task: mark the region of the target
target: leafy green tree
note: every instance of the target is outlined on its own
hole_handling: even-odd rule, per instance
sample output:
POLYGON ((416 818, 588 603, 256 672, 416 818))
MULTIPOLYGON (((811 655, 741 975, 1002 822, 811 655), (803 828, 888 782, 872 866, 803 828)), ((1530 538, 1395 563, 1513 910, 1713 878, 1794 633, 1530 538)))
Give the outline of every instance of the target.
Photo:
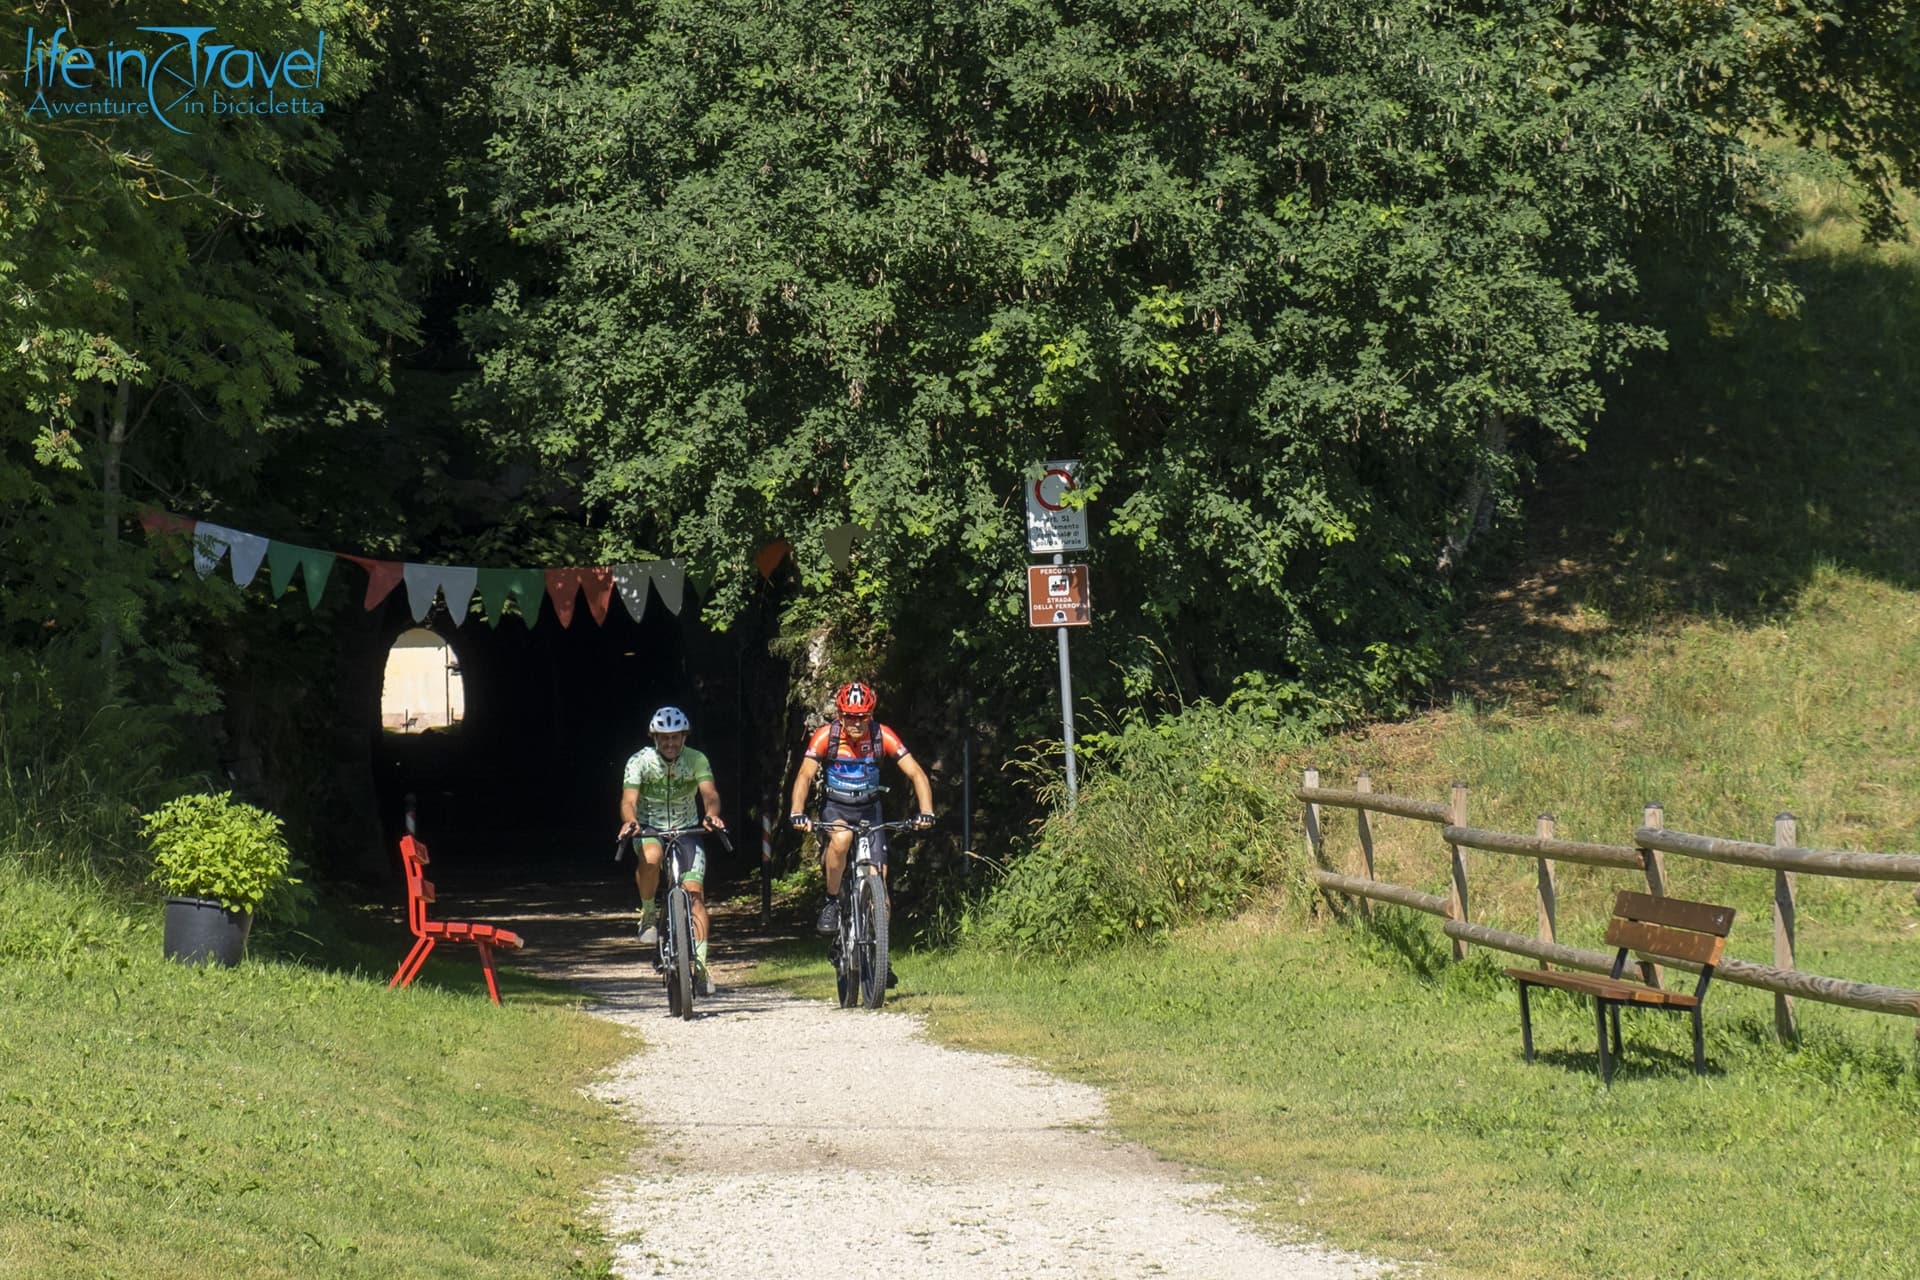
POLYGON ((1388 702, 1434 674, 1459 569, 1546 443, 1583 441, 1634 353, 1663 341, 1640 287, 1650 263, 1684 263, 1705 296, 1792 305, 1769 265, 1771 152, 1751 140, 1770 126, 1833 142, 1869 176, 1912 161, 1911 51, 1869 47, 1912 21, 1905 6, 1851 6, 1842 22, 1797 4, 1299 3, 884 4, 831 11, 782 0, 663 0, 625 10, 586 5, 596 37, 504 68, 494 88, 489 212, 525 254, 468 323, 486 372, 475 410, 521 425, 510 445, 579 482, 602 528, 602 555, 687 554, 724 619, 750 597, 754 549, 782 537, 798 548, 797 626, 829 625, 854 646, 887 634, 925 670, 1036 689, 1049 648, 1023 643, 1021 483, 1037 459, 1079 455, 1087 464, 1098 621, 1085 649, 1102 684, 1109 663, 1138 688, 1165 658, 1186 693, 1224 694, 1240 680, 1280 704, 1337 716, 1388 702), (835 574, 820 534, 851 519, 874 530, 850 573, 835 574))
MULTIPOLYGON (((0 343, 0 454, 8 463, 0 489, 1 639, 33 652, 90 627, 109 674, 124 643, 193 687, 187 649, 154 642, 179 630, 151 617, 147 599, 152 563, 122 541, 129 473, 138 478, 142 498, 210 513, 210 496, 246 479, 275 435, 288 433, 301 395, 332 378, 378 384, 386 374, 385 344, 414 322, 384 253, 386 198, 343 179, 340 141, 324 115, 198 116, 177 130, 150 116, 54 115, 43 106, 88 96, 25 75, 11 54, 0 80, 0 278, 9 302, 0 343)), ((318 0, 292 7, 249 0, 203 5, 194 16, 138 14, 117 3, 53 4, 32 0, 9 7, 6 46, 26 52, 29 28, 43 51, 62 29, 67 48, 136 44, 139 26, 168 21, 212 25, 218 40, 273 55, 328 34, 316 96, 338 113, 363 88, 370 68, 368 20, 379 12, 353 0, 318 0)))

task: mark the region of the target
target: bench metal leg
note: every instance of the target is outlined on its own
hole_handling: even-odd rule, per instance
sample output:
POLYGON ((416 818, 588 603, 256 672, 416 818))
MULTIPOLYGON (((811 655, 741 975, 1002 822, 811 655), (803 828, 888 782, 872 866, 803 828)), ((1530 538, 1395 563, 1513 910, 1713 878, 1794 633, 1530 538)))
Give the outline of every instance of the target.
POLYGON ((389 983, 390 988, 396 984, 403 989, 409 986, 423 966, 437 942, 437 938, 429 936, 419 940, 393 981, 389 983))
POLYGON ((402 984, 420 952, 430 944, 426 937, 421 937, 416 939, 412 947, 399 966, 389 984, 389 990, 402 984))
POLYGON ((486 983, 492 1002, 497 1005, 502 1004, 497 986, 492 956, 491 946, 485 941, 475 940, 485 977, 486 983))
POLYGON ((1534 1058, 1534 1052, 1530 1021, 1529 984, 1523 982, 1519 984, 1519 994, 1524 1060, 1531 1065, 1534 1058))
POLYGON ((1608 1050, 1608 1004, 1605 1000, 1595 997, 1595 1003, 1598 1038, 1598 1056, 1600 1073, 1603 1085, 1610 1086, 1612 1064, 1608 1050))
POLYGON ((1616 1059, 1621 1055, 1622 1047, 1620 1025, 1620 1006, 1616 1004, 1609 1006, 1612 1034, 1612 1052, 1616 1059))

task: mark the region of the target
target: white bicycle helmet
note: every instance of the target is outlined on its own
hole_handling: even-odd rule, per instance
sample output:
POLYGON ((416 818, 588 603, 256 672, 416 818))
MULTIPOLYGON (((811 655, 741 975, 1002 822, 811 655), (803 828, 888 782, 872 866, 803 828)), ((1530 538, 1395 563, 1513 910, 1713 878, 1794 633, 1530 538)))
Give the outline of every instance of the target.
POLYGON ((684 733, 690 730, 690 721, 683 711, 674 706, 662 706, 653 716, 649 724, 649 732, 654 733, 684 733))

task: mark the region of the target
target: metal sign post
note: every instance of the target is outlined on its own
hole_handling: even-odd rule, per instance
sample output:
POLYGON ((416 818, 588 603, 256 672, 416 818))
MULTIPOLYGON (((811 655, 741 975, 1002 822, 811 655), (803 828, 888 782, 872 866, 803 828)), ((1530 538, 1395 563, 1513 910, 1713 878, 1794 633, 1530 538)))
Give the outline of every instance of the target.
MULTIPOLYGON (((1061 705, 1062 709, 1066 783, 1069 811, 1077 807, 1077 777, 1068 625, 1057 626, 1061 705)), ((1062 564, 1063 556, 1056 554, 1053 561, 1057 565, 1062 564)))
POLYGON ((1068 628, 1091 625, 1089 571, 1086 564, 1065 564, 1063 550, 1086 547, 1085 509, 1068 508, 1058 501, 1064 490, 1072 487, 1077 462, 1048 463, 1043 477, 1028 487, 1030 551, 1054 550, 1051 565, 1029 565, 1029 623, 1033 628, 1054 627, 1057 633, 1068 805, 1071 810, 1077 803, 1077 777, 1068 628), (1062 522, 1060 515, 1073 515, 1077 520, 1062 522))

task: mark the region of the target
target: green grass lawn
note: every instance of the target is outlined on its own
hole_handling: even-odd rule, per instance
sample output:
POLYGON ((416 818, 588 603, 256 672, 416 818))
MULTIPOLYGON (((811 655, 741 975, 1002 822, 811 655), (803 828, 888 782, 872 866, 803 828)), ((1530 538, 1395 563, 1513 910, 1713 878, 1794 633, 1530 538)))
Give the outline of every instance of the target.
MULTIPOLYGON (((251 957, 235 970, 191 968, 162 960, 156 923, 7 863, 0 865, 0 1124, 7 1150, 0 1167, 0 1277, 507 1277, 607 1274, 611 1251, 588 1216, 590 1189, 625 1163, 631 1139, 606 1108, 582 1096, 583 1085, 633 1047, 612 1024, 577 1013, 573 995, 512 975, 502 1009, 488 1003, 468 954, 433 962, 412 991, 386 991, 390 968, 352 972, 251 957)), ((397 962, 406 935, 397 931, 388 948, 397 962)))

